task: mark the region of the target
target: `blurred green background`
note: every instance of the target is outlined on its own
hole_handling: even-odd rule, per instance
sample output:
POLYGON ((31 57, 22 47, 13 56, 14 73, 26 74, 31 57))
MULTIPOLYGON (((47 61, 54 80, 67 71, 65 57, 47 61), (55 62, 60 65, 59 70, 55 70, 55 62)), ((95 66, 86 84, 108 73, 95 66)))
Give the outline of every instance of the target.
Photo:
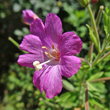
MULTIPOLYGON (((0 0, 0 110, 57 110, 84 110, 84 97, 82 97, 81 102, 79 102, 77 90, 78 83, 77 80, 77 75, 75 75, 71 78, 70 79, 66 78, 64 78, 64 86, 62 92, 57 96, 52 99, 46 99, 45 97, 45 93, 41 94, 39 90, 33 86, 33 80, 32 82, 34 71, 34 70, 26 67, 22 67, 16 63, 19 55, 23 53, 15 47, 8 39, 9 35, 10 36, 14 39, 20 44, 20 43, 23 38, 23 36, 30 33, 29 28, 30 27, 24 24, 23 23, 22 10, 26 9, 30 9, 32 10, 44 21, 47 14, 50 12, 57 14, 61 19, 63 24, 63 32, 69 31, 73 31, 78 35, 80 36, 83 42, 83 48, 81 52, 78 56, 83 57, 87 55, 89 48, 90 40, 88 36, 88 30, 86 26, 86 23, 90 24, 90 21, 88 12, 86 8, 82 8, 79 3, 75 0, 0 0)), ((92 85, 90 85, 89 97, 90 105, 90 110, 110 110, 110 81, 105 81, 107 82, 101 82, 95 83, 92 85)), ((102 72, 100 77, 109 76, 110 78, 110 64, 107 60, 103 65, 100 64, 89 73, 87 77, 88 78, 93 74, 97 72, 102 72)), ((95 6, 95 16, 96 16, 100 5, 109 6, 110 6, 110 1, 104 0, 99 0, 99 1, 95 6)), ((101 21, 99 33, 100 31, 100 40, 103 41, 105 33, 100 29, 104 29, 101 21)), ((82 74, 80 69, 78 73, 78 75, 82 74)), ((91 5, 92 7, 92 3, 90 3, 91 5)), ((95 57, 95 52, 94 55, 95 57)))

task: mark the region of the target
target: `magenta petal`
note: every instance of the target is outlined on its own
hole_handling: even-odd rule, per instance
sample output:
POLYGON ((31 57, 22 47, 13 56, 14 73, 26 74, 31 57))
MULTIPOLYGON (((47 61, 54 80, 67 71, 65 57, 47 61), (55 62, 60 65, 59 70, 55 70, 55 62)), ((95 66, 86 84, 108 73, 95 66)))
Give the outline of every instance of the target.
POLYGON ((45 34, 44 27, 43 23, 41 19, 35 19, 32 24, 31 23, 30 30, 31 34, 38 36, 39 38, 43 40, 46 36, 45 34))
POLYGON ((52 13, 49 13, 46 18, 45 23, 45 29, 48 39, 51 39, 53 42, 58 43, 59 39, 62 34, 62 24, 60 18, 56 15, 52 13))
POLYGON ((81 51, 82 47, 82 42, 80 38, 79 39, 79 35, 78 37, 74 32, 67 32, 62 35, 61 47, 60 48, 61 56, 64 55, 73 55, 77 54, 81 51))
POLYGON ((33 79, 33 83, 35 87, 37 87, 41 92, 42 94, 43 90, 43 85, 46 78, 45 77, 45 76, 48 71, 48 66, 43 66, 43 68, 39 71, 36 70, 34 73, 33 79))
POLYGON ((43 90, 44 90, 46 94, 46 98, 50 98, 48 99, 52 98, 60 93, 62 89, 62 79, 61 72, 58 66, 49 67, 51 66, 47 67, 49 68, 45 68, 39 71, 36 71, 34 74, 33 81, 34 85, 41 91, 41 94, 43 90))
POLYGON ((38 18, 38 17, 32 10, 28 9, 22 11, 23 13, 23 17, 25 22, 29 24, 31 24, 32 23, 34 19, 38 18))
POLYGON ((80 58, 79 58, 75 56, 63 56, 62 55, 60 64, 61 66, 61 74, 66 77, 70 77, 69 78, 76 73, 77 73, 81 66, 81 62, 80 58))
POLYGON ((20 55, 18 61, 17 62, 22 66, 31 67, 29 68, 34 68, 33 63, 33 62, 37 60, 37 61, 42 62, 43 62, 44 58, 43 60, 43 55, 41 54, 42 55, 38 54, 40 55, 32 54, 22 54, 24 55, 20 55))
POLYGON ((41 54, 39 55, 43 54, 42 47, 42 43, 40 39, 38 39, 40 38, 34 35, 31 34, 29 35, 24 36, 22 43, 20 44, 20 48, 25 51, 30 52, 28 53, 41 54))
POLYGON ((58 65, 51 67, 49 71, 48 70, 48 75, 47 73, 45 78, 46 78, 44 85, 44 90, 46 94, 46 98, 50 98, 48 99, 52 98, 60 93, 62 89, 62 81, 61 70, 60 70, 58 65))

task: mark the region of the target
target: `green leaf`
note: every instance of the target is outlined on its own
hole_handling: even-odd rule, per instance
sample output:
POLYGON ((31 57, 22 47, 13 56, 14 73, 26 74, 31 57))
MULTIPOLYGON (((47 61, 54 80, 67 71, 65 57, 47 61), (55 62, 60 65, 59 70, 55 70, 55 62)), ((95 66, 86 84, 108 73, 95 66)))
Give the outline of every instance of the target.
POLYGON ((100 91, 91 84, 92 83, 87 82, 89 92, 90 91, 95 91, 99 92, 100 91))
POLYGON ((105 72, 101 72, 97 73, 91 76, 87 81, 89 81, 100 78, 103 74, 105 72))
POLYGON ((78 0, 78 1, 82 7, 86 7, 89 2, 89 0, 78 0))
POLYGON ((107 10, 103 12, 103 16, 104 15, 103 17, 104 29, 107 37, 109 33, 110 35, 110 12, 108 8, 105 9, 107 10))
POLYGON ((74 88, 72 84, 66 80, 63 79, 63 87, 68 90, 70 91, 74 91, 74 88))
POLYGON ((66 102, 67 100, 71 95, 71 93, 69 92, 67 92, 63 94, 55 101, 58 102, 66 102))
MULTIPOLYGON (((97 106, 103 109, 104 110, 105 110, 105 106, 104 108, 103 104, 100 103, 93 99, 92 99, 90 101, 89 99, 90 105, 94 106, 92 107, 97 106)), ((99 110, 97 108, 93 110, 95 110, 99 110)), ((94 109, 92 108, 91 110, 92 110, 94 109)))
POLYGON ((90 26, 86 24, 87 28, 88 26, 90 38, 93 42, 97 50, 98 50, 97 41, 95 36, 94 35, 92 30, 90 26))

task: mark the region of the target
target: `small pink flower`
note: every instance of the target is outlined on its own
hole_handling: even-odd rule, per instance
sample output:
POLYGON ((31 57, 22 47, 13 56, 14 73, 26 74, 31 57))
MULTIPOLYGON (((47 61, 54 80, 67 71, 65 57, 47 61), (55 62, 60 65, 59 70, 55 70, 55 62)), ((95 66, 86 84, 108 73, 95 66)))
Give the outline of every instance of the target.
POLYGON ((82 42, 80 38, 73 32, 67 32, 63 34, 62 33, 62 24, 60 18, 56 15, 52 13, 49 13, 46 18, 45 22, 45 26, 42 21, 42 20, 38 18, 33 21, 30 27, 30 30, 31 34, 25 36, 20 46, 21 49, 28 52, 27 54, 20 55, 18 61, 18 63, 22 66, 30 67, 31 68, 35 68, 36 70, 34 74, 33 79, 34 86, 36 86, 41 92, 42 94, 43 90, 44 90, 46 94, 46 98, 52 98, 60 93, 62 89, 62 76, 69 77, 69 78, 75 74, 76 73, 77 73, 81 66, 81 62, 79 57, 73 56, 81 51, 82 47, 82 42))
POLYGON ((23 12, 23 16, 25 23, 26 24, 30 25, 33 21, 35 19, 39 17, 32 11, 33 10, 28 9, 21 11, 23 12))

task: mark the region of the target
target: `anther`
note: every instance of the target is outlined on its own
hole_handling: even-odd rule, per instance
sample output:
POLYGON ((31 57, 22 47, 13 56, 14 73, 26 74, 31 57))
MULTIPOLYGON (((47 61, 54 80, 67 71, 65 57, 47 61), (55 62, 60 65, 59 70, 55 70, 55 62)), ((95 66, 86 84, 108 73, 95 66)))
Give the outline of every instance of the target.
POLYGON ((50 58, 52 58, 51 54, 46 52, 43 52, 50 58))
POLYGON ((51 54, 49 52, 48 54, 49 58, 52 58, 51 54))
POLYGON ((34 66, 37 71, 38 69, 38 71, 42 69, 42 65, 46 64, 52 61, 53 59, 46 61, 40 64, 40 62, 39 61, 35 61, 33 62, 33 66, 34 66))
POLYGON ((35 69, 39 71, 41 68, 42 70, 42 64, 41 66, 39 61, 35 61, 34 60, 33 65, 35 68, 35 69))
POLYGON ((34 61, 33 64, 33 66, 39 65, 41 63, 38 61, 34 61))
POLYGON ((55 49, 54 44, 52 44, 52 49, 55 49))
POLYGON ((49 54, 47 52, 43 52, 47 55, 49 54))
POLYGON ((47 49, 47 47, 43 46, 42 47, 43 49, 47 49))

